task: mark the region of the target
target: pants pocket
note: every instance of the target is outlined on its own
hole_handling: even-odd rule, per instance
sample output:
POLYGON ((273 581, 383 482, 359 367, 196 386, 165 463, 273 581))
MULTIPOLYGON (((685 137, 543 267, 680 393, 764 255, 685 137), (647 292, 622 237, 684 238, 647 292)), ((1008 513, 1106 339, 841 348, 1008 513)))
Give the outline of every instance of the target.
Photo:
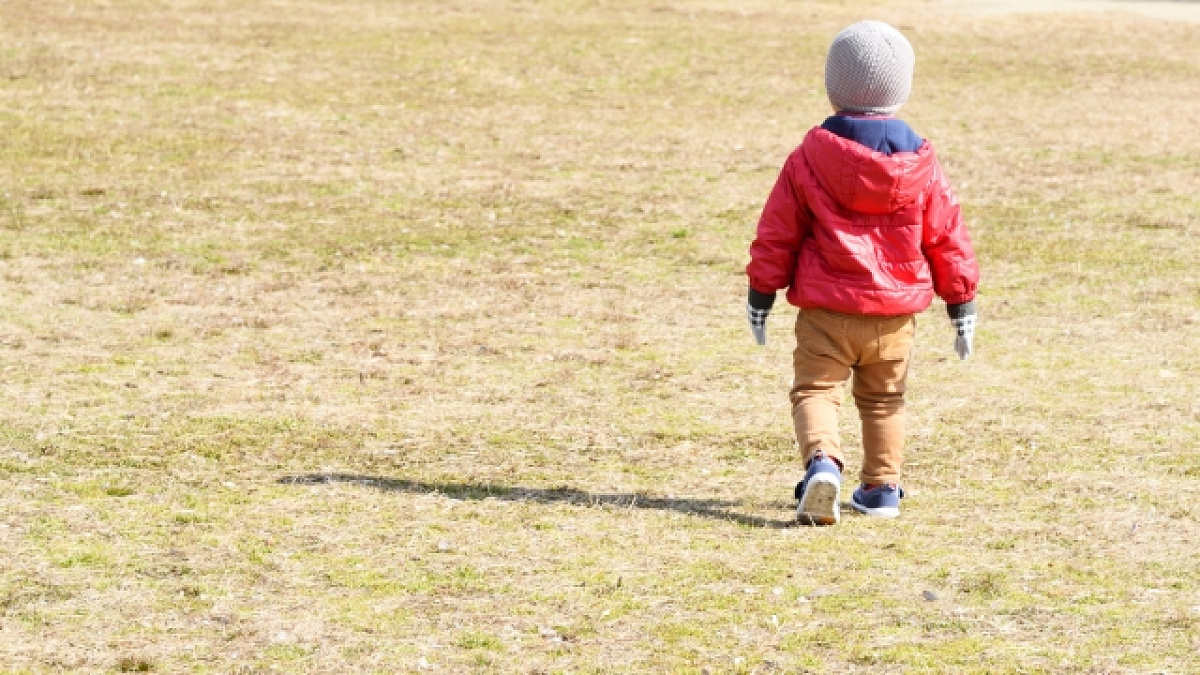
POLYGON ((881 321, 877 324, 878 332, 879 358, 885 361, 896 361, 908 359, 915 341, 915 316, 905 316, 881 321))

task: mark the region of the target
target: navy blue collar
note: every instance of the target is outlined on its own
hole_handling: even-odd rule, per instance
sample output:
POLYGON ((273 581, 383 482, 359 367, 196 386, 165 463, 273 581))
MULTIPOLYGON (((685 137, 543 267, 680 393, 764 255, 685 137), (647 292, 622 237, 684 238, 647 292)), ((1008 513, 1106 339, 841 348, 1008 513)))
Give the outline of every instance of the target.
POLYGON ((916 153, 925 142, 903 120, 890 116, 871 116, 846 113, 839 113, 827 118, 821 126, 826 130, 838 136, 858 143, 872 150, 888 155, 901 152, 916 153))

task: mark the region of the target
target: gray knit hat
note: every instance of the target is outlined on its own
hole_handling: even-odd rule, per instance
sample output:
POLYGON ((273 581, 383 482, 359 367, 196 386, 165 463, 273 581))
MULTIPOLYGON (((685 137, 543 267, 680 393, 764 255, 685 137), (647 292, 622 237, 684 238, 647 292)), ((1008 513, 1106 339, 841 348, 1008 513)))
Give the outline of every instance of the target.
POLYGON ((834 39, 827 56, 825 75, 825 82, 829 100, 839 110, 862 113, 890 114, 898 109, 910 96, 915 57, 914 52, 908 40, 892 26, 879 21, 862 21, 843 29, 834 39))

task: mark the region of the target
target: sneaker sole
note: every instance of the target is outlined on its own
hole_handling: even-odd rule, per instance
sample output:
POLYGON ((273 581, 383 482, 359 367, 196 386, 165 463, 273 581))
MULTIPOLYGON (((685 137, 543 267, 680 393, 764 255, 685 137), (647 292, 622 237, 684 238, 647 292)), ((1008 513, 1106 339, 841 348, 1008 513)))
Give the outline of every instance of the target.
POLYGON ((810 525, 833 525, 838 522, 840 513, 839 497, 840 493, 840 485, 822 474, 818 474, 811 479, 797 510, 797 519, 801 524, 810 525))
POLYGON ((891 519, 899 517, 899 507, 893 507, 871 508, 861 505, 852 499, 850 503, 853 508, 858 512, 864 515, 875 517, 891 519))

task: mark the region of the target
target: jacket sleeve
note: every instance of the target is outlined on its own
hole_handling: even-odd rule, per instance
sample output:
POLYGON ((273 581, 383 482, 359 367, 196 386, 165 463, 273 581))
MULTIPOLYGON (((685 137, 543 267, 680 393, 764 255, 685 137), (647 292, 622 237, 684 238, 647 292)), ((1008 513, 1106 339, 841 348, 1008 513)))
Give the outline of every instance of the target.
POLYGON ((746 269, 750 286, 759 292, 772 294, 793 284, 801 243, 809 233, 811 225, 811 215, 801 193, 796 190, 791 177, 796 159, 792 156, 785 164, 773 189, 766 202, 757 227, 757 235, 750 248, 751 260, 746 269))
POLYGON ((922 251, 931 268, 934 290, 947 304, 960 304, 974 300, 979 278, 979 270, 959 202, 939 163, 935 159, 932 178, 928 189, 922 236, 922 251))

